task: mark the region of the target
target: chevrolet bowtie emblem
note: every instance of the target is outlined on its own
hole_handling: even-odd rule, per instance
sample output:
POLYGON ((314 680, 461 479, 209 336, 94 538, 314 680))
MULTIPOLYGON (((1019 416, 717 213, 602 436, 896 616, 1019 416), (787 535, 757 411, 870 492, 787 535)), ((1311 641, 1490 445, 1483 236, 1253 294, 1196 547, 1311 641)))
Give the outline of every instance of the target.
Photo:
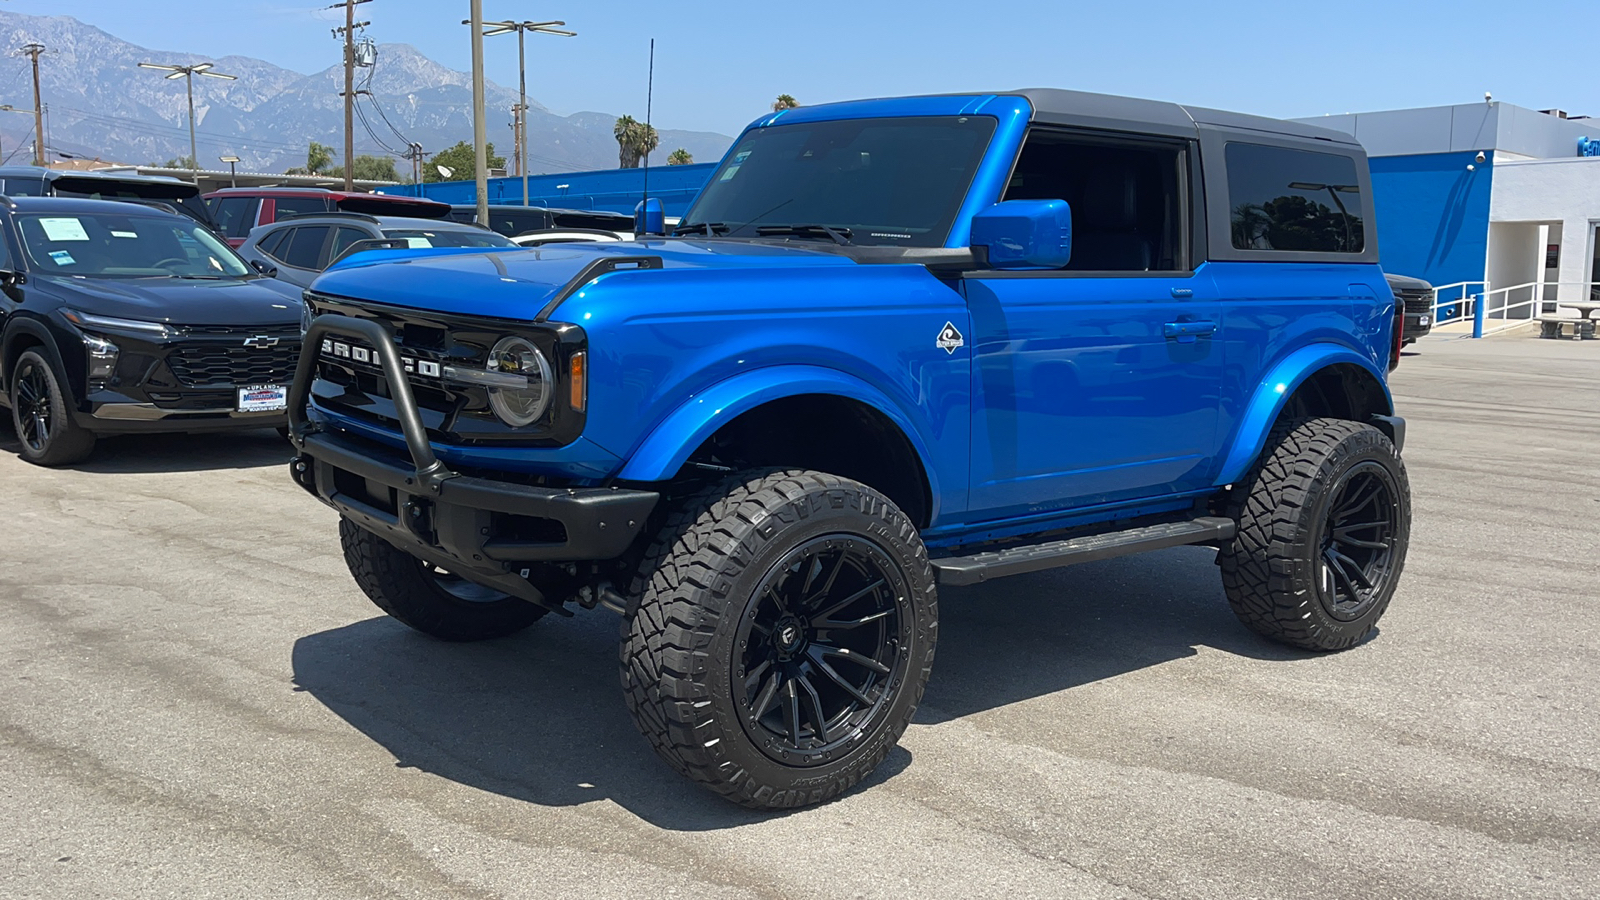
POLYGON ((279 343, 280 339, 276 337, 261 335, 246 338, 243 342, 244 346, 254 348, 269 348, 275 346, 279 343))

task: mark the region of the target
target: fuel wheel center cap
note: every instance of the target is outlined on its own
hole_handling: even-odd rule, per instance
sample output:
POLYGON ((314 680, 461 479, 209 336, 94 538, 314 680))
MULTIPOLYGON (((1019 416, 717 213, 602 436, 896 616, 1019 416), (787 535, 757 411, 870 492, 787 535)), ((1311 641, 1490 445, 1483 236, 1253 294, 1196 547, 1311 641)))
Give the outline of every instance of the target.
POLYGON ((792 657, 802 646, 805 642, 806 633, 803 623, 795 618, 786 617, 776 624, 773 634, 774 647, 783 658, 792 657))

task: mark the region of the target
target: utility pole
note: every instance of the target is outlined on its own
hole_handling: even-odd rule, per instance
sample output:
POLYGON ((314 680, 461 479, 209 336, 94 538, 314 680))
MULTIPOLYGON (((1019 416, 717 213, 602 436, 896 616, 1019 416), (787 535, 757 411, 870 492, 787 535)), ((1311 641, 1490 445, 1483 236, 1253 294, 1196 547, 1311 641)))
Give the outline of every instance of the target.
POLYGON ((354 152, 353 112, 355 96, 354 91, 354 76, 355 60, 353 36, 356 28, 371 24, 366 21, 357 23, 354 18, 354 6, 371 0, 345 0, 332 5, 326 9, 344 8, 346 15, 346 25, 332 30, 336 38, 342 34, 344 42, 344 89, 342 95, 344 102, 344 191, 354 191, 354 152))
POLYGON ((521 126, 523 109, 520 105, 513 105, 511 109, 513 116, 512 124, 514 141, 514 157, 516 175, 522 175, 521 162, 522 133, 521 126))
POLYGON ((522 21, 508 21, 484 23, 488 26, 483 36, 493 36, 515 31, 518 35, 519 57, 519 118, 515 127, 517 139, 517 169, 522 179, 524 207, 529 204, 528 169, 526 157, 528 150, 526 123, 528 108, 526 93, 525 60, 525 35, 529 32, 569 37, 577 36, 575 32, 553 27, 566 25, 564 21, 555 20, 542 22, 522 21))
POLYGON ((41 167, 45 165, 44 142, 40 80, 39 57, 46 50, 45 46, 37 42, 30 42, 22 48, 21 52, 31 58, 32 65, 35 126, 35 143, 34 164, 41 167))

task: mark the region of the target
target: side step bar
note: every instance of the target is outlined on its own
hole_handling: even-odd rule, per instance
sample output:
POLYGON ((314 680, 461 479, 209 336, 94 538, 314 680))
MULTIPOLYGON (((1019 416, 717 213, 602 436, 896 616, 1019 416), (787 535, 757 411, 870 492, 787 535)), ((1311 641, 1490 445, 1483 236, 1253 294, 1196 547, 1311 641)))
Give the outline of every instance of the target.
POLYGON ((1193 520, 1132 528, 1122 531, 1093 535, 965 556, 935 559, 931 561, 941 584, 970 585, 1005 576, 1031 572, 1158 549, 1233 539, 1237 525, 1232 519, 1221 517, 1200 517, 1193 520))

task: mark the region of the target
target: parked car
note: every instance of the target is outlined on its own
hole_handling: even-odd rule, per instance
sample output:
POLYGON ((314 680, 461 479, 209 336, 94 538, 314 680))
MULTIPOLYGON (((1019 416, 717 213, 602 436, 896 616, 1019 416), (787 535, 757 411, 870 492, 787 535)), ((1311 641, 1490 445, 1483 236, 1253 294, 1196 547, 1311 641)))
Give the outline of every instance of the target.
POLYGON ((670 238, 657 207, 640 211, 645 242, 572 243, 534 253, 465 255, 423 250, 345 259, 309 289, 308 364, 289 398, 294 481, 340 513, 339 537, 354 580, 385 613, 422 632, 457 642, 505 636, 571 604, 622 614, 621 683, 636 726, 673 769, 739 804, 794 808, 840 795, 881 764, 914 714, 933 664, 940 588, 1187 543, 1217 548, 1223 592, 1245 627, 1305 651, 1339 651, 1368 639, 1394 595, 1409 543, 1410 494, 1387 376, 1401 336, 1378 256, 1367 155, 1350 135, 1320 127, 1165 103, 1053 90, 829 103, 763 116, 742 134, 670 238))
POLYGON ((184 216, 128 203, 58 198, 13 198, 0 203, 0 401, 9 406, 24 460, 47 466, 73 463, 91 454, 97 437, 127 432, 200 431, 283 426, 285 394, 299 350, 302 304, 292 287, 261 276, 209 229, 184 216))
POLYGON ((1430 283, 1422 279, 1385 272, 1385 278, 1404 316, 1403 344, 1409 345, 1430 333, 1434 323, 1434 289, 1430 283))
MULTIPOLYGON (((492 204, 488 207, 490 216, 489 227, 498 233, 512 238, 528 233, 551 230, 605 230, 625 239, 632 239, 633 217, 628 214, 594 210, 574 210, 492 204)), ((476 205, 453 205, 449 216, 456 221, 468 223, 476 221, 476 205)))
POLYGON ((144 176, 128 173, 54 170, 35 166, 0 166, 0 193, 11 197, 52 196, 112 200, 129 200, 162 206, 181 213, 216 230, 218 225, 200 196, 198 186, 166 176, 144 176))
POLYGON ((595 229, 565 229, 557 228, 524 233, 510 239, 519 246, 532 247, 553 244, 580 242, 617 242, 625 239, 611 231, 595 229))
POLYGON ((300 287, 307 287, 328 265, 362 242, 391 239, 412 248, 445 247, 507 248, 517 246, 506 238, 475 225, 466 225, 447 220, 427 220, 340 212, 303 215, 252 230, 238 252, 257 270, 300 287))
POLYGON ((270 188, 225 188, 204 195, 205 202, 217 221, 220 231, 234 248, 241 246, 252 229, 292 217, 338 211, 429 219, 448 218, 450 205, 421 198, 309 188, 274 187, 270 188))

